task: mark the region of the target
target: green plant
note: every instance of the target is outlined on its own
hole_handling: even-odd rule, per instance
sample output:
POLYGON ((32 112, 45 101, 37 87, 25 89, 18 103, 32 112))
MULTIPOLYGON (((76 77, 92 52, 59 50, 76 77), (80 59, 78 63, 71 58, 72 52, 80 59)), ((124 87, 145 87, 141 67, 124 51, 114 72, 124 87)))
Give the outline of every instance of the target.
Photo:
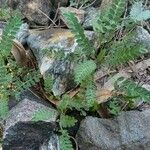
POLYGON ((6 20, 10 18, 10 10, 8 9, 0 8, 0 20, 6 20))
MULTIPOLYGON (((134 42, 135 31, 136 25, 139 25, 139 21, 142 21, 148 19, 146 10, 145 12, 143 7, 140 3, 141 10, 142 8, 141 16, 137 18, 136 14, 140 4, 137 3, 132 6, 129 16, 124 15, 125 9, 127 5, 127 0, 114 0, 112 5, 106 10, 99 14, 93 24, 94 31, 97 35, 97 39, 99 42, 99 48, 95 49, 89 40, 84 33, 84 30, 73 13, 64 11, 63 15, 70 29, 74 35, 79 47, 73 54, 68 54, 67 59, 71 58, 71 60, 75 65, 73 72, 74 77, 74 81, 79 88, 79 92, 73 97, 67 94, 64 94, 56 98, 60 101, 57 106, 57 109, 59 113, 58 121, 60 129, 60 145, 61 150, 69 150, 73 149, 70 141, 71 137, 66 129, 75 125, 77 121, 75 117, 68 115, 68 111, 75 109, 83 114, 87 111, 92 110, 97 105, 96 100, 96 89, 94 77, 94 73, 97 68, 103 67, 113 67, 115 68, 121 65, 125 64, 134 59, 148 52, 148 51, 145 47, 134 42)), ((120 83, 115 90, 123 94, 118 98, 113 98, 112 104, 110 102, 109 108, 112 114, 117 114, 123 109, 118 102, 120 99, 130 101, 136 100, 138 98, 143 98, 147 101, 149 101, 149 96, 150 92, 143 88, 132 81, 127 80, 120 83)), ((50 93, 52 88, 52 81, 50 76, 45 81, 45 91, 50 93)), ((58 53, 53 52, 54 58, 59 58, 58 53)), ((41 119, 44 113, 39 113, 41 119)))
POLYGON ((16 96, 16 98, 19 98, 20 93, 33 85, 35 85, 35 83, 39 81, 40 76, 38 72, 34 70, 34 71, 24 67, 18 65, 12 55, 11 52, 13 42, 13 38, 14 40, 16 34, 22 23, 21 17, 18 13, 14 13, 13 17, 11 18, 10 19, 5 28, 2 35, 2 39, 0 41, 0 118, 4 118, 6 115, 8 111, 8 101, 10 96, 16 96))

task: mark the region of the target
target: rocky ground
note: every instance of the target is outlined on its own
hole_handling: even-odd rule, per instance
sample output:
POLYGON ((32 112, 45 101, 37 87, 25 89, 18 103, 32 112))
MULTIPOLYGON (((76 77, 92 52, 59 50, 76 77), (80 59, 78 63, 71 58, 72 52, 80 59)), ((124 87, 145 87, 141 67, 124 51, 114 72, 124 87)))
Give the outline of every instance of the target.
MULTIPOLYGON (((70 89, 74 86, 70 81, 71 76, 70 71, 72 68, 72 63, 62 60, 61 62, 50 58, 47 53, 43 53, 45 49, 59 49, 63 50, 65 54, 73 52, 78 46, 70 30, 66 27, 61 14, 61 9, 69 9, 74 12, 85 29, 85 33, 94 46, 97 47, 97 43, 95 34, 92 29, 92 20, 96 15, 100 9, 103 9, 111 3, 111 0, 95 0, 94 2, 91 0, 89 4, 80 10, 73 8, 68 8, 69 4, 69 0, 8 0, 8 4, 11 9, 19 9, 23 15, 25 20, 15 38, 27 49, 33 53, 37 61, 38 66, 42 75, 46 76, 49 74, 54 74, 55 80, 52 91, 55 96, 62 94, 69 86, 70 89)), ((28 90, 21 94, 21 99, 19 102, 13 99, 10 99, 10 110, 6 120, 0 122, 3 128, 3 150, 60 150, 57 132, 57 110, 53 107, 54 105, 40 97, 35 92, 28 90), (32 121, 32 117, 38 109, 48 109, 55 114, 47 120, 43 120, 39 122, 32 121)), ((112 118, 104 118, 100 117, 96 114, 87 116, 81 121, 79 128, 71 129, 70 133, 74 131, 73 135, 76 139, 80 150, 150 150, 150 106, 141 100, 136 104, 135 110, 121 112, 119 115, 112 118)), ((134 77, 141 80, 145 88, 150 89, 150 81, 149 83, 150 75, 149 71, 150 65, 149 53, 148 56, 143 57, 137 61, 133 62, 128 66, 122 68, 113 74, 113 77, 108 78, 108 71, 106 67, 104 70, 97 70, 95 77, 99 81, 97 84, 97 93, 102 90, 113 90, 113 84, 115 80, 121 76, 128 78, 134 77), (106 81, 103 86, 99 83, 106 81)), ((135 38, 137 42, 140 42, 150 49, 150 30, 141 26, 137 27, 137 34, 135 38)), ((5 26, 5 19, 0 22, 0 36, 3 30, 5 26)), ((109 97, 102 97, 98 100, 103 102, 109 97)), ((5 5, 5 1, 0 0, 0 6, 5 5)))

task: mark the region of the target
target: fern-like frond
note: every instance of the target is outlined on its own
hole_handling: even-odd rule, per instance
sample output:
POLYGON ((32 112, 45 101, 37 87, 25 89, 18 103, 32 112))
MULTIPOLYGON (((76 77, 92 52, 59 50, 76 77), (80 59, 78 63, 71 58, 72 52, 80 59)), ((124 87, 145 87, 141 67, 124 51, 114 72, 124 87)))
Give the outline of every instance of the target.
POLYGON ((23 92, 25 90, 26 90, 31 87, 35 85, 40 80, 41 76, 39 72, 40 71, 33 71, 29 73, 25 76, 24 77, 23 81, 19 80, 19 79, 15 81, 15 85, 16 87, 15 92, 15 96, 18 100, 19 98, 19 97, 22 91, 23 92))
POLYGON ((35 113, 32 117, 32 121, 38 121, 49 120, 49 119, 54 117, 52 116, 54 116, 58 113, 56 111, 52 111, 51 109, 51 111, 47 109, 41 109, 41 108, 36 112, 35 113))
POLYGON ((93 24, 94 30, 98 33, 108 33, 116 30, 121 20, 121 15, 123 14, 126 4, 127 1, 125 0, 113 0, 112 5, 103 12, 98 15, 94 23, 93 24))
MULTIPOLYGON (((9 109, 8 108, 8 101, 5 99, 1 99, 5 97, 4 96, 0 96, 0 119, 3 119, 7 114, 9 109)), ((1 94, 1 93, 0 92, 0 94, 1 94)))
POLYGON ((59 102, 59 103, 57 107, 60 112, 65 112, 69 107, 70 109, 69 105, 72 99, 66 94, 65 95, 64 94, 59 102))
POLYGON ((8 57, 9 53, 10 54, 12 46, 12 41, 15 37, 16 34, 22 23, 22 21, 20 15, 15 15, 14 17, 10 19, 8 23, 4 29, 2 37, 2 40, 0 42, 0 51, 2 52, 0 52, 3 56, 4 57, 8 57))
POLYGON ((92 107, 94 104, 96 100, 96 87, 93 82, 92 82, 88 84, 86 88, 86 91, 85 95, 86 99, 86 103, 88 107, 92 107))
POLYGON ((10 11, 8 9, 0 8, 0 20, 5 20, 8 21, 6 20, 10 18, 10 11))
POLYGON ((82 83, 82 81, 86 80, 91 74, 92 76, 92 73, 96 70, 96 66, 95 62, 91 60, 86 60, 88 61, 85 61, 77 65, 74 71, 75 81, 77 84, 82 83))
POLYGON ((77 42, 81 51, 84 52, 82 53, 86 55, 84 56, 91 56, 89 55, 94 54, 95 50, 88 38, 85 36, 83 27, 81 25, 78 21, 74 14, 71 12, 65 12, 64 10, 63 15, 64 17, 67 22, 69 27, 74 35, 77 42))
POLYGON ((57 107, 60 112, 64 112, 69 109, 71 109, 69 110, 75 109, 79 111, 85 106, 82 104, 83 100, 74 98, 72 98, 68 95, 66 94, 64 95, 63 95, 57 107))
POLYGON ((44 88, 47 93, 50 93, 52 89, 54 81, 53 82, 53 77, 51 76, 47 76, 44 80, 44 88))
POLYGON ((116 45, 114 48, 113 46, 110 52, 107 57, 106 56, 105 63, 103 64, 108 64, 109 66, 116 67, 122 64, 124 64, 130 61, 131 60, 133 60, 138 57, 148 52, 148 50, 142 45, 134 43, 125 43, 121 41, 122 42, 115 43, 116 45))
POLYGON ((74 126, 77 121, 75 118, 67 115, 61 114, 60 116, 59 123, 60 127, 65 128, 71 127, 74 126))
POLYGON ((67 131, 66 130, 62 130, 61 133, 63 134, 59 136, 59 140, 60 150, 74 150, 72 144, 71 140, 70 142, 70 137, 67 131))
POLYGON ((137 84, 133 81, 128 79, 129 80, 126 80, 122 82, 120 82, 120 85, 118 82, 119 87, 118 85, 118 90, 122 91, 124 94, 124 95, 133 99, 137 99, 144 100, 146 102, 150 102, 150 91, 144 88, 137 84))
POLYGON ((140 21, 144 21, 150 19, 150 10, 145 10, 145 9, 143 5, 141 0, 140 2, 136 2, 135 5, 134 3, 131 9, 130 14, 131 20, 132 18, 135 22, 140 21))

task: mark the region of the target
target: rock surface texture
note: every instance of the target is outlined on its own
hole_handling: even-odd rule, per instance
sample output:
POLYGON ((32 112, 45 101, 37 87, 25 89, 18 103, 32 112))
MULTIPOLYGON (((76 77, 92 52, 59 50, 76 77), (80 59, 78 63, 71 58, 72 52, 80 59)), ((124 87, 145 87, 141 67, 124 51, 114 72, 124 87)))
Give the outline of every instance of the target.
MULTIPOLYGON (((4 128, 4 133, 3 137, 4 139, 3 146, 3 150, 38 150, 46 142, 48 146, 48 143, 51 138, 51 137, 55 137, 54 131, 55 131, 56 127, 55 120, 56 122, 57 112, 52 108, 48 106, 50 105, 45 105, 44 100, 39 99, 29 92, 27 92, 22 98, 22 99, 16 106, 11 109, 5 121, 4 128), (46 109, 52 112, 55 112, 53 116, 47 120, 43 120, 35 122, 31 120, 33 116, 39 109, 46 109)), ((53 144, 51 143, 53 147, 57 150, 57 146, 58 140, 55 138, 55 140, 53 140, 53 144)))
POLYGON ((148 109, 141 112, 137 111, 124 112, 122 113, 117 117, 113 119, 103 119, 91 117, 86 117, 86 119, 82 121, 82 122, 76 137, 78 143, 81 150, 149 150, 150 148, 150 119, 149 121, 150 115, 150 109, 148 109))
POLYGON ((52 10, 52 7, 50 1, 50 0, 22 0, 20 2, 20 0, 16 2, 16 0, 10 0, 9 2, 9 6, 13 8, 14 9, 19 9, 24 16, 26 18, 30 21, 38 24, 44 25, 48 25, 49 21, 48 17, 46 17, 46 15, 50 16, 49 15, 52 10))
MULTIPOLYGON (((68 54, 73 53, 78 47, 78 45, 75 40, 73 34, 69 31, 71 30, 63 29, 52 29, 48 30, 38 31, 31 30, 29 35, 27 39, 27 43, 29 47, 30 47, 37 59, 41 74, 45 76, 50 74, 54 77, 54 81, 53 90, 54 95, 59 95, 63 93, 63 92, 67 90, 67 88, 71 89, 74 85, 71 81, 72 81, 72 69, 74 64, 70 61, 64 57, 61 59, 57 59, 52 55, 54 51, 59 52, 65 54, 66 57, 67 55, 68 54), (45 49, 49 51, 45 52, 45 49)), ((85 32, 88 38, 94 43, 95 39, 95 35, 93 31, 87 31, 85 32)))
POLYGON ((62 1, 58 0, 57 1, 53 0, 8 0, 8 5, 13 9, 19 9, 24 16, 26 18, 31 22, 41 25, 48 25, 50 21, 49 16, 50 18, 50 14, 54 11, 55 11, 56 8, 54 9, 55 6, 58 6, 58 3, 60 3, 60 6, 64 6, 67 5, 68 0, 60 0, 62 1))

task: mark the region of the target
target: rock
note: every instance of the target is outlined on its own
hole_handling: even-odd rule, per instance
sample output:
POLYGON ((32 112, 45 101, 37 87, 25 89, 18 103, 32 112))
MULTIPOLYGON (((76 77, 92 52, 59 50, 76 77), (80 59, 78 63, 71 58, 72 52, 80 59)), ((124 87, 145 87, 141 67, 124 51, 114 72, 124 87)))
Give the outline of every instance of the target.
POLYGON ((0 38, 1 38, 3 30, 6 24, 6 22, 0 21, 0 38))
POLYGON ((96 17, 99 11, 99 10, 93 7, 89 7, 85 9, 85 17, 84 21, 83 26, 85 29, 92 29, 93 25, 93 21, 96 17))
POLYGON ((11 109, 5 121, 4 125, 4 129, 3 140, 4 138, 3 145, 3 150, 36 150, 40 148, 43 143, 47 142, 55 135, 54 132, 56 129, 56 123, 57 111, 55 110, 48 104, 43 100, 38 98, 28 91, 26 91, 22 96, 22 100, 14 107, 11 109), (32 121, 33 116, 40 108, 40 110, 45 109, 54 112, 52 117, 47 120, 43 120, 39 121, 36 122, 32 121))
POLYGON ((125 112, 122 113, 117 117, 113 119, 102 119, 94 117, 86 117, 86 119, 82 121, 76 138, 80 149, 83 150, 141 150, 141 149, 145 150, 149 150, 150 148, 150 119, 149 121, 150 114, 150 109, 141 112, 137 111, 133 111, 125 112))
POLYGON ((60 150, 59 145, 59 140, 57 135, 55 134, 54 134, 50 137, 49 141, 45 142, 40 148, 39 150, 60 150))
MULTIPOLYGON (((75 86, 74 85, 72 81, 72 70, 74 65, 73 62, 69 61, 66 58, 67 54, 73 53, 78 47, 78 45, 75 40, 73 34, 69 31, 71 30, 63 29, 49 29, 51 30, 36 31, 32 30, 31 32, 30 30, 30 34, 27 39, 27 43, 29 47, 30 47, 37 59, 41 74, 45 76, 50 75, 54 76, 54 80, 53 91, 54 95, 59 95, 66 91, 66 90, 71 88, 75 86), (61 59, 56 59, 52 54, 53 51, 58 51, 56 52, 64 53, 65 57, 60 60, 61 59), (47 53, 45 53, 45 49, 48 49, 47 53)), ((89 38, 94 44, 96 35, 93 31, 87 31, 85 32, 88 38, 89 38)))
POLYGON ((64 6, 67 5, 68 0, 61 0, 63 1, 58 0, 54 1, 55 0, 43 0, 45 1, 41 0, 8 0, 8 5, 13 9, 19 9, 24 16, 26 18, 31 22, 35 23, 39 25, 48 25, 50 21, 49 16, 50 18, 50 14, 54 11, 55 11, 54 7, 57 5, 58 8, 58 3, 60 3, 60 6, 64 6))
POLYGON ((29 25, 26 23, 25 23, 21 25, 19 30, 16 35, 16 39, 21 43, 24 45, 25 43, 26 45, 26 40, 29 34, 29 25))
POLYGON ((146 48, 150 49, 150 36, 149 32, 145 29, 143 27, 139 26, 138 28, 137 26, 137 35, 135 41, 136 39, 136 42, 143 44, 146 48))
POLYGON ((45 16, 47 15, 48 17, 49 15, 52 10, 52 6, 50 2, 50 0, 21 0, 17 1, 19 0, 9 0, 9 6, 14 9, 19 9, 24 16, 26 18, 31 22, 32 22, 42 25, 48 25, 49 23, 49 18, 45 16))
POLYGON ((4 7, 6 4, 6 0, 0 0, 0 8, 4 7))

